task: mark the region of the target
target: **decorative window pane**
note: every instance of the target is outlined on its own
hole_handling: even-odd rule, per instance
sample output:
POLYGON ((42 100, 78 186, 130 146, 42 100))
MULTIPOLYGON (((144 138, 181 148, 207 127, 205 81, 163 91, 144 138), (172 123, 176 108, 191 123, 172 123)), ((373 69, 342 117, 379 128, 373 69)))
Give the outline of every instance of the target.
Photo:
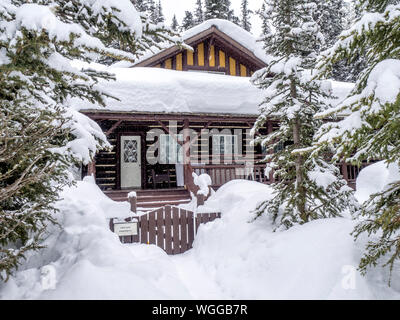
POLYGON ((138 161, 137 146, 138 148, 137 141, 138 140, 125 140, 124 143, 124 162, 127 163, 137 163, 138 161))

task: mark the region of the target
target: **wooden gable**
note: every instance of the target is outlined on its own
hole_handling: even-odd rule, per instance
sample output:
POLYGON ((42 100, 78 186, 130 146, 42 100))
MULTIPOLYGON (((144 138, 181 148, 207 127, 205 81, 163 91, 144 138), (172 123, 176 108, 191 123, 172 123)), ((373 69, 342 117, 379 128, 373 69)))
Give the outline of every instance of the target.
POLYGON ((265 63, 259 59, 249 50, 213 26, 209 29, 201 33, 186 40, 185 43, 192 47, 195 51, 187 50, 182 50, 177 47, 173 47, 161 52, 138 64, 137 67, 155 67, 181 71, 197 71, 212 72, 235 76, 249 77, 256 71, 266 66, 265 63))

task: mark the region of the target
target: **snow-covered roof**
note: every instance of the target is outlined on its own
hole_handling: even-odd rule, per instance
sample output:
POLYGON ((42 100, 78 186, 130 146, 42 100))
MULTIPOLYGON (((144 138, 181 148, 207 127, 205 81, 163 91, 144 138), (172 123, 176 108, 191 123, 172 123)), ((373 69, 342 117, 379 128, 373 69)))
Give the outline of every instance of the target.
POLYGON ((249 78, 228 76, 223 75, 195 72, 185 72, 154 68, 101 68, 116 74, 116 81, 102 81, 97 85, 100 89, 109 93, 121 101, 118 101, 110 98, 106 99, 106 108, 75 99, 70 103, 78 110, 98 109, 106 111, 145 112, 185 113, 204 113, 257 114, 258 106, 262 99, 262 92, 251 84, 249 78))
MULTIPOLYGON (((116 81, 102 81, 98 84, 98 88, 118 98, 120 101, 109 98, 106 99, 106 108, 77 99, 71 100, 71 105, 78 110, 91 110, 123 112, 191 113, 198 114, 204 113, 217 114, 255 115, 259 114, 258 107, 263 98, 264 93, 251 84, 250 78, 229 76, 209 73, 176 71, 157 68, 108 68, 104 66, 91 64, 90 67, 116 74, 116 81)), ((338 97, 337 103, 344 99, 354 86, 352 84, 332 81, 333 95, 338 97)))
MULTIPOLYGON (((182 39, 186 42, 197 35, 201 34, 201 33, 214 27, 225 34, 238 43, 254 54, 254 56, 263 62, 267 64, 271 59, 266 54, 264 50, 261 42, 257 41, 257 39, 254 35, 235 24, 229 21, 220 19, 210 19, 182 33, 182 39)), ((170 45, 165 45, 162 50, 155 48, 143 55, 134 65, 137 65, 167 49, 172 48, 170 45)))

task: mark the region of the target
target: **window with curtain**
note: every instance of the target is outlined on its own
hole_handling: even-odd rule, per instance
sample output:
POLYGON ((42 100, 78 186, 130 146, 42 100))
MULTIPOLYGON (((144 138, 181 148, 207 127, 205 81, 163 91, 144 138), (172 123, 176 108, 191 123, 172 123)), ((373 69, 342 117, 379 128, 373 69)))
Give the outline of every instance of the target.
POLYGON ((178 134, 173 136, 168 134, 160 135, 160 164, 179 164, 183 163, 183 150, 182 146, 177 141, 183 141, 183 134, 178 134))

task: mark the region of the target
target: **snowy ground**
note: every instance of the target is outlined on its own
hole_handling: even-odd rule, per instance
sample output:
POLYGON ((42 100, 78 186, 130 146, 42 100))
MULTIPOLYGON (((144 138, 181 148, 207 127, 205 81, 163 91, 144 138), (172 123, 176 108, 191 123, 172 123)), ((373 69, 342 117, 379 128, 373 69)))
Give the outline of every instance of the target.
MULTIPOLYGON (((251 211, 258 202, 270 196, 270 187, 255 182, 235 180, 225 185, 210 198, 205 205, 222 210, 222 218, 200 227, 193 249, 182 255, 169 256, 156 246, 135 244, 121 245, 116 235, 109 231, 106 217, 126 215, 129 211, 128 204, 119 204, 107 199, 91 180, 87 179, 74 187, 65 190, 59 203, 60 212, 58 217, 63 229, 54 227, 46 242, 47 248, 38 254, 32 254, 16 274, 5 284, 0 285, 0 299, 317 299, 400 299, 400 265, 395 266, 391 287, 387 286, 388 277, 387 270, 378 267, 362 278, 356 270, 366 239, 355 242, 350 235, 355 222, 348 217, 315 221, 289 230, 274 232, 269 217, 263 217, 250 224, 252 217, 251 211), (49 269, 57 281, 55 288, 46 287, 47 275, 42 273, 49 269)), ((365 183, 371 184, 371 175, 375 177, 373 189, 378 190, 391 173, 380 163, 365 170, 360 176, 360 199, 366 195, 365 183)))

